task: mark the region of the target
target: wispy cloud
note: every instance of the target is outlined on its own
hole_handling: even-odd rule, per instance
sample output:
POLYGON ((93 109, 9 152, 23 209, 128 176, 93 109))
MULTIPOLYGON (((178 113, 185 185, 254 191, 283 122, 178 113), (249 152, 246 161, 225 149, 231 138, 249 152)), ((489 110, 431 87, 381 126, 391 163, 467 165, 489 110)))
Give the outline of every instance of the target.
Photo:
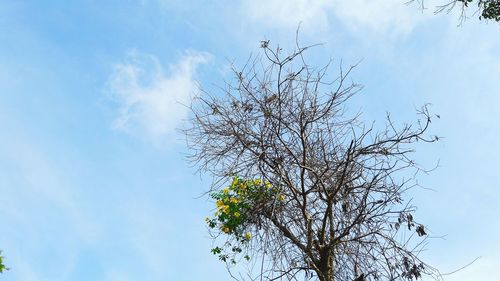
POLYGON ((169 66, 169 73, 165 73, 163 66, 155 56, 133 52, 128 55, 126 62, 115 65, 113 73, 109 79, 109 90, 119 105, 119 113, 113 124, 114 128, 119 129, 140 137, 144 137, 156 145, 161 145, 169 141, 168 139, 175 130, 180 120, 188 114, 186 106, 192 96, 197 94, 198 88, 195 78, 196 69, 200 64, 207 63, 210 59, 210 54, 192 51, 187 53, 175 64, 169 66))
POLYGON ((405 5, 403 1, 397 0, 357 0, 345 1, 337 0, 332 10, 336 17, 352 31, 361 33, 365 36, 368 34, 373 34, 379 36, 383 34, 394 36, 407 34, 412 31, 415 26, 424 18, 424 14, 420 13, 415 5, 405 5))
POLYGON ((266 26, 275 27, 296 28, 301 21, 305 30, 309 30, 317 29, 324 30, 328 25, 328 13, 331 9, 333 5, 331 1, 289 0, 291 1, 267 0, 244 0, 241 7, 243 13, 252 21, 266 26))
MULTIPOLYGON (((44 270, 51 270, 57 266, 57 274, 53 274, 50 280, 64 280, 71 270, 74 263, 74 257, 80 249, 80 245, 95 242, 100 234, 100 228, 86 212, 80 199, 82 194, 72 179, 74 173, 61 166, 59 157, 52 153, 50 149, 38 143, 42 137, 27 132, 26 125, 11 119, 14 114, 5 114, 8 110, 0 106, 2 112, 0 119, 7 133, 0 134, 2 141, 0 149, 2 173, 0 183, 0 211, 4 224, 8 226, 3 233, 1 246, 5 256, 7 265, 13 269, 6 273, 11 280, 43 280, 44 270), (39 257, 46 256, 49 251, 52 264, 41 262, 39 257)), ((60 147, 61 154, 70 154, 64 147, 60 147)), ((72 163, 79 163, 80 159, 72 159, 72 163)))
POLYGON ((364 36, 371 34, 378 36, 382 34, 392 36, 405 34, 411 32, 415 26, 424 16, 420 13, 415 5, 405 5, 403 1, 397 0, 356 0, 346 1, 342 0, 328 1, 296 0, 285 1, 273 0, 245 0, 242 4, 242 10, 249 20, 255 23, 269 27, 297 28, 298 24, 302 22, 303 32, 325 31, 335 24, 340 23, 346 26, 353 32, 364 36))

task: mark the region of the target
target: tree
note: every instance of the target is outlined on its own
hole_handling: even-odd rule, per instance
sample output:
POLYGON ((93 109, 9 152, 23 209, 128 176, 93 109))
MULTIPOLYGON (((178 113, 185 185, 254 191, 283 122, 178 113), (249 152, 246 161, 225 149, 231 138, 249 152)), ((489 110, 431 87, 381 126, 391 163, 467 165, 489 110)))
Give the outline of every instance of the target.
MULTIPOLYGON (((436 13, 444 12, 449 12, 458 7, 460 10, 460 21, 462 22, 467 16, 467 10, 471 9, 471 7, 476 7, 475 9, 473 8, 473 14, 478 15, 479 19, 492 20, 500 23, 500 0, 453 0, 449 2, 444 4, 437 7, 436 13)), ((424 5, 424 0, 412 0, 409 2, 419 2, 419 3, 423 9, 424 5)))
POLYGON ((262 54, 250 58, 242 70, 233 66, 234 79, 221 87, 222 93, 216 94, 205 92, 194 100, 190 107, 192 114, 189 127, 184 130, 191 151, 190 160, 203 172, 209 173, 215 180, 209 192, 216 205, 216 213, 206 221, 216 244, 211 251, 226 263, 231 276, 238 280, 304 280, 309 277, 320 281, 381 280, 414 280, 426 275, 439 279, 439 272, 419 259, 418 255, 427 241, 427 227, 413 217, 415 209, 407 197, 407 191, 416 186, 416 175, 424 170, 411 157, 415 142, 436 142, 438 137, 426 136, 432 117, 426 106, 417 111, 422 120, 412 124, 396 125, 388 114, 382 129, 376 130, 375 125, 365 125, 359 113, 348 116, 349 111, 346 106, 351 97, 361 89, 360 85, 347 82, 354 65, 345 71, 341 66, 339 76, 328 82, 330 63, 318 69, 307 64, 305 54, 312 46, 302 47, 297 43, 296 49, 287 56, 281 48, 271 48, 268 41, 261 41, 262 54), (242 264, 249 265, 246 277, 241 273, 242 264))

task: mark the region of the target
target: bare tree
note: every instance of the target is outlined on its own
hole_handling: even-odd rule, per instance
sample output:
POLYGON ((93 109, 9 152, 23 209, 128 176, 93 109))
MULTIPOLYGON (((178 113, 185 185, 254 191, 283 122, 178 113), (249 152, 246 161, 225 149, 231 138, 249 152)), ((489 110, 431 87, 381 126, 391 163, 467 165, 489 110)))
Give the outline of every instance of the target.
POLYGON ((231 276, 238 280, 297 280, 314 279, 322 281, 403 280, 418 279, 425 275, 439 279, 439 272, 418 258, 427 238, 427 228, 413 217, 415 209, 411 204, 406 192, 417 185, 415 176, 423 170, 411 157, 415 142, 435 142, 438 137, 426 136, 432 117, 426 106, 417 111, 421 119, 414 124, 396 125, 388 114, 382 129, 377 131, 373 124, 367 125, 361 121, 360 114, 350 114, 346 105, 350 98, 361 89, 360 85, 349 82, 348 77, 354 66, 345 70, 340 66, 340 75, 328 82, 330 61, 325 67, 315 68, 306 63, 305 53, 311 46, 301 47, 298 43, 294 51, 286 55, 281 48, 271 48, 268 41, 261 41, 262 55, 252 56, 241 70, 233 67, 235 78, 223 86, 219 94, 204 93, 192 102, 190 125, 185 131, 191 152, 190 159, 203 172, 209 173, 215 180, 210 192, 218 205, 216 217, 207 219, 211 232, 220 245, 211 250, 227 263, 231 276), (248 262, 249 269, 246 274, 236 273, 243 255, 248 262))

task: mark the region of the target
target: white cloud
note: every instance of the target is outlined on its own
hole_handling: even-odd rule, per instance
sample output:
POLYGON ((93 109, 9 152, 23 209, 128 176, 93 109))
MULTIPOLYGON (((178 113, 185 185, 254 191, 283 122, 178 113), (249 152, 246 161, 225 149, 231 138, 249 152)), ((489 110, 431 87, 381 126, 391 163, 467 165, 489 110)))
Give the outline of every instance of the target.
POLYGON ((349 1, 337 0, 332 10, 336 17, 344 24, 353 31, 359 31, 366 35, 368 31, 377 35, 383 34, 396 35, 406 34, 412 31, 416 24, 424 18, 424 16, 415 5, 405 5, 403 0, 351 0, 349 1))
MULTIPOLYGON (((42 144, 44 138, 30 133, 25 124, 15 121, 16 115, 0 105, 1 112, 0 117, 5 131, 0 134, 2 141, 0 148, 0 211, 3 223, 6 227, 3 232, 1 245, 7 265, 13 269, 6 273, 8 280, 48 280, 42 278, 44 270, 51 270, 57 267, 57 274, 52 275, 51 280, 67 280, 66 276, 70 273, 74 265, 76 255, 83 245, 93 243, 98 240, 102 229, 86 211, 85 205, 80 201, 83 194, 73 180, 75 172, 62 164, 58 154, 68 155, 72 153, 60 146, 56 154, 42 144), (39 257, 49 256, 52 263, 42 268, 39 257)), ((78 165, 81 159, 73 158, 70 163, 78 165)))
POLYGON ((186 105, 190 103, 190 98, 198 92, 197 84, 194 78, 197 66, 207 62, 210 58, 209 53, 187 52, 176 64, 169 66, 169 73, 165 74, 163 67, 155 56, 135 53, 129 54, 127 62, 115 65, 114 71, 109 80, 110 89, 113 96, 120 105, 119 116, 114 120, 113 127, 150 140, 153 144, 158 145, 165 143, 175 130, 180 120, 186 116, 188 112, 186 105))
POLYGON ((328 26, 328 12, 332 6, 332 2, 330 1, 293 0, 286 1, 274 0, 247 0, 242 2, 242 13, 248 17, 252 21, 257 22, 266 26, 296 28, 301 21, 306 30, 312 29, 314 28, 322 30, 328 26))
POLYGON ((246 15, 252 22, 263 25, 267 27, 275 27, 296 28, 301 21, 304 32, 321 31, 327 30, 331 25, 335 24, 334 18, 347 27, 354 33, 364 36, 371 34, 378 36, 383 35, 402 35, 411 32, 417 23, 424 18, 416 5, 405 5, 404 1, 400 0, 353 0, 349 1, 341 0, 320 1, 314 0, 292 0, 288 1, 270 0, 244 0, 242 6, 242 13, 246 15))

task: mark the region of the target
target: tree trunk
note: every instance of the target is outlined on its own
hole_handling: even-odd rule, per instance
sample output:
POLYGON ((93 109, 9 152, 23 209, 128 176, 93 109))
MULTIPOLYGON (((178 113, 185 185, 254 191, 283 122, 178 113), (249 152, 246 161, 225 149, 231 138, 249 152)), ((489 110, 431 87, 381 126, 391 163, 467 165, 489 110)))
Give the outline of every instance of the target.
POLYGON ((318 275, 320 281, 334 281, 333 259, 332 255, 329 250, 330 249, 323 249, 322 252, 321 257, 317 266, 319 270, 318 275))

